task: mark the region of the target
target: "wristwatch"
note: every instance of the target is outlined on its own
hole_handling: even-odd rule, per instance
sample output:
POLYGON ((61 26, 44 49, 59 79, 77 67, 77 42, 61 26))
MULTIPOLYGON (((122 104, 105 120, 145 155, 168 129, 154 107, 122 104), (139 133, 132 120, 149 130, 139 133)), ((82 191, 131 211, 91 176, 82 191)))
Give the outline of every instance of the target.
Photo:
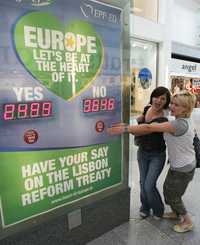
POLYGON ((129 131, 128 132, 129 128, 129 125, 126 125, 124 128, 124 133, 128 133, 129 131))

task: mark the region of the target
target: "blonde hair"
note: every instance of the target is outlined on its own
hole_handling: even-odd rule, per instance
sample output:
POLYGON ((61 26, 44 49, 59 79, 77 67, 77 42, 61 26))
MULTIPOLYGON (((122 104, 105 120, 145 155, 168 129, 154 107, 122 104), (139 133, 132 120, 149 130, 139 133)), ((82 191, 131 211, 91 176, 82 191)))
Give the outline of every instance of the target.
POLYGON ((173 95, 172 99, 177 99, 181 106, 183 106, 185 109, 184 115, 183 116, 187 118, 189 118, 196 103, 196 96, 190 92, 186 90, 178 92, 174 95, 173 95))

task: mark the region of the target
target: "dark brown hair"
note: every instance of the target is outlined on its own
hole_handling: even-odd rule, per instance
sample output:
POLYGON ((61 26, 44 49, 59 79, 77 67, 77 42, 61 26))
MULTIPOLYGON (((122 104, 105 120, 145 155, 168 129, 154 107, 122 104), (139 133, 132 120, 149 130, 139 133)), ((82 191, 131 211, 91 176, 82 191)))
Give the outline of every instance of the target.
POLYGON ((150 98, 150 104, 152 104, 152 99, 155 98, 156 98, 162 95, 166 95, 166 103, 163 108, 166 109, 169 107, 170 102, 171 98, 171 94, 169 90, 166 87, 160 86, 156 88, 152 91, 150 98))

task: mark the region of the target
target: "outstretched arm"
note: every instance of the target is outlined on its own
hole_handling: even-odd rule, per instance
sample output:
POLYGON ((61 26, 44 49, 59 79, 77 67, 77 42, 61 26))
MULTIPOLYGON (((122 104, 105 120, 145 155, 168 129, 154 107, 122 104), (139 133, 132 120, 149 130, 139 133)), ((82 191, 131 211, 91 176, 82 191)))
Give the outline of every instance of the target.
POLYGON ((165 122, 161 123, 144 124, 136 125, 129 125, 117 124, 107 129, 107 132, 112 135, 114 135, 121 134, 126 132, 131 133, 135 135, 142 135, 149 134, 155 132, 162 132, 175 133, 175 129, 170 122, 165 122))

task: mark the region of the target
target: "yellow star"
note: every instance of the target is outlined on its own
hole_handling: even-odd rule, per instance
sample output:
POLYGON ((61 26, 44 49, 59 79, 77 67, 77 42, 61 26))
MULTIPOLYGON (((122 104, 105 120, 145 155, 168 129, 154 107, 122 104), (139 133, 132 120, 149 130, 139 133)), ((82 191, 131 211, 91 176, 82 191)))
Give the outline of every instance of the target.
POLYGON ((75 42, 73 37, 71 36, 69 37, 67 37, 66 40, 66 46, 69 47, 73 47, 73 46, 75 42))

